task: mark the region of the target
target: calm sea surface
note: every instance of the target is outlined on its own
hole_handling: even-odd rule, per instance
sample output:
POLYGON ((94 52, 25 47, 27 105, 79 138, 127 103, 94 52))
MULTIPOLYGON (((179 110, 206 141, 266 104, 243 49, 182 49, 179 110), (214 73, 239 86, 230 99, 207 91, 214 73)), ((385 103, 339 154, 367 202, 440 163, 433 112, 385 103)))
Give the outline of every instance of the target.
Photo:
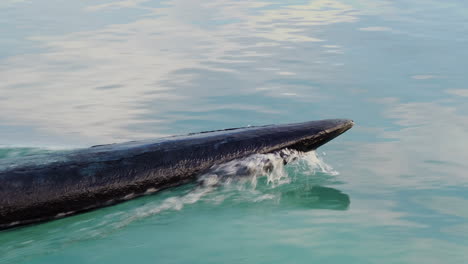
MULTIPOLYGON (((328 118, 351 118, 357 123, 353 129, 296 163, 276 170, 267 177, 231 177, 229 181, 207 187, 187 185, 110 207, 48 223, 0 232, 0 263, 29 264, 80 263, 289 263, 468 263, 468 5, 465 1, 405 0, 232 1, 226 0, 207 1, 93 0, 66 1, 1 0, 0 8, 0 159, 15 159, 26 155, 116 142, 240 126, 295 122, 328 118)), ((255 165, 255 159, 235 162, 255 165)))

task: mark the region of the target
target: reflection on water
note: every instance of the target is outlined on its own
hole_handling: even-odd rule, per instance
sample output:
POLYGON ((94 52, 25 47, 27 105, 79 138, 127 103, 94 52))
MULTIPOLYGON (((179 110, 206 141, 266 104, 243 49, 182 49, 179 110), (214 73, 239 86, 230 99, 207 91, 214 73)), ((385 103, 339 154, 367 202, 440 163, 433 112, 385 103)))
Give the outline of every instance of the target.
MULTIPOLYGON (((269 96, 290 99, 299 95, 300 100, 314 101, 322 97, 318 89, 310 94, 310 76, 314 79, 311 85, 327 77, 326 69, 330 67, 321 62, 331 56, 323 51, 331 51, 314 42, 326 43, 326 40, 313 37, 315 27, 356 21, 356 13, 352 6, 335 1, 315 1, 305 4, 282 5, 278 8, 271 8, 271 3, 263 3, 219 1, 209 4, 201 4, 189 1, 171 1, 158 8, 145 7, 149 1, 128 1, 91 6, 80 11, 97 13, 124 7, 145 8, 148 14, 130 23, 122 24, 110 24, 99 29, 56 35, 38 35, 28 36, 29 40, 35 41, 43 50, 37 53, 16 55, 6 58, 0 66, 2 96, 8 99, 1 105, 3 123, 10 125, 29 125, 34 131, 31 137, 37 145, 43 138, 35 139, 38 130, 49 137, 59 134, 71 139, 63 141, 69 144, 81 142, 105 143, 166 134, 174 120, 215 121, 223 116, 212 115, 224 110, 252 112, 271 119, 278 112, 270 103, 269 96), (226 101, 231 95, 249 94, 265 102, 258 104, 226 101), (306 45, 312 60, 296 57, 297 45, 306 45), (206 97, 228 97, 206 105, 206 97), (289 75, 305 84, 287 83, 289 75), (196 116, 186 116, 191 112, 203 112, 196 116), (285 78, 286 83, 277 82, 285 78), (273 64, 281 67, 268 67, 273 64)), ((20 139, 14 139, 19 144, 25 143, 20 139)), ((240 123, 252 122, 263 123, 255 120, 240 123)))
POLYGON ((327 187, 319 186, 314 186, 307 188, 297 188, 297 189, 288 191, 282 194, 282 198, 281 203, 288 204, 293 204, 297 206, 303 206, 304 208, 317 209, 345 210, 350 206, 350 200, 349 196, 336 189, 327 187))
POLYGON ((100 1, 82 0, 73 2, 4 0, 0 4, 0 33, 3 37, 0 48, 0 159, 47 151, 30 147, 65 148, 232 127, 342 117, 355 119, 357 127, 323 147, 334 170, 308 177, 296 177, 293 169, 287 169, 292 181, 269 189, 266 178, 259 179, 254 190, 223 187, 202 195, 201 201, 190 203, 201 193, 183 189, 43 225, 0 234, 0 241, 9 245, 8 257, 25 256, 34 248, 37 253, 25 263, 60 263, 78 254, 82 263, 132 262, 158 259, 167 263, 231 263, 293 263, 316 262, 339 263, 465 263, 468 246, 465 235, 467 217, 462 207, 467 198, 468 117, 466 64, 468 60, 466 18, 468 7, 464 1, 313 0, 309 1, 216 1, 201 3, 196 1, 112 0, 100 1), (115 230, 109 223, 118 223, 149 208, 155 210, 181 207, 172 197, 179 197, 186 202, 180 211, 169 210, 141 218, 115 230), (184 249, 187 254, 181 254, 174 249, 184 249))
POLYGON ((22 157, 32 155, 42 154, 51 153, 52 151, 46 149, 32 148, 0 148, 0 162, 2 158, 3 159, 13 159, 17 157, 22 157))

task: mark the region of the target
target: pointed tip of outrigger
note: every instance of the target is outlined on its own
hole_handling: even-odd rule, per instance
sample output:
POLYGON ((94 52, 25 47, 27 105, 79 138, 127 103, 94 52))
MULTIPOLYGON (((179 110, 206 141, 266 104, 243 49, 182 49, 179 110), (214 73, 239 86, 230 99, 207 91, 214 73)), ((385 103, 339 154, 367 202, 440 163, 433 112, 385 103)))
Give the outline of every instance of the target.
POLYGON ((313 121, 301 123, 305 130, 309 128, 310 132, 309 136, 288 147, 296 150, 306 152, 314 150, 342 134, 354 126, 354 121, 349 119, 329 119, 325 120, 313 121))

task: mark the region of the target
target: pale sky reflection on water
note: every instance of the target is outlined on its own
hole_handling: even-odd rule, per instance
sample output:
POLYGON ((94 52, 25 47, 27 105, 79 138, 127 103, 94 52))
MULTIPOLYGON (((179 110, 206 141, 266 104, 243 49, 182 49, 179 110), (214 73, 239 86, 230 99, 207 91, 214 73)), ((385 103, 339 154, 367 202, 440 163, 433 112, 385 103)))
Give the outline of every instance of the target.
MULTIPOLYGON (((217 105, 197 105, 197 102, 208 96, 223 96, 231 94, 251 94, 258 97, 271 96, 281 97, 298 94, 304 97, 321 97, 319 90, 310 95, 304 90, 270 84, 266 93, 262 94, 253 93, 256 87, 274 76, 275 72, 258 70, 259 58, 266 57, 274 58, 278 48, 300 42, 326 42, 309 36, 314 27, 338 23, 352 23, 358 19, 352 6, 333 1, 317 1, 302 5, 295 4, 282 6, 278 9, 269 9, 270 3, 235 2, 223 1, 206 4, 183 1, 169 1, 159 8, 143 8, 149 12, 130 23, 109 25, 89 31, 71 32, 58 35, 29 35, 27 39, 35 42, 42 51, 7 57, 1 61, 2 94, 7 100, 1 104, 2 120, 10 125, 27 125, 51 137, 55 135, 70 135, 74 141, 94 142, 110 142, 164 135, 166 131, 159 129, 148 131, 135 131, 132 126, 169 127, 172 120, 164 115, 170 111, 190 111, 190 107, 204 111, 217 110, 217 105), (205 79, 219 72, 234 79, 247 80, 239 86, 196 87, 193 79, 205 79), (150 110, 144 107, 148 103, 153 104, 150 110), (274 47, 273 52, 268 52, 268 47, 274 47)), ((89 6, 77 11, 98 13, 117 8, 140 8, 145 1, 125 1, 89 6)), ((235 104, 235 109, 260 112, 275 112, 268 104, 252 105, 235 104)), ((278 69, 277 75, 304 75, 311 70, 291 66, 291 69, 278 69)), ((314 67, 313 77, 322 78, 318 67, 314 67)), ((324 53, 318 46, 309 55, 324 53)))

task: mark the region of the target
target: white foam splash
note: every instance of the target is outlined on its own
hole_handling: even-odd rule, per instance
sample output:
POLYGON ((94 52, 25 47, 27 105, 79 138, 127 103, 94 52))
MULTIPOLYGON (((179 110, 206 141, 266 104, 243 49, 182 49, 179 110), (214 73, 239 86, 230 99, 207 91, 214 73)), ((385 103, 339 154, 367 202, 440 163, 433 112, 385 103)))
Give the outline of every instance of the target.
POLYGON ((313 175, 318 172, 334 175, 338 174, 333 168, 324 162, 314 151, 306 153, 290 150, 283 150, 279 152, 268 154, 257 154, 244 158, 213 166, 209 171, 198 178, 199 185, 191 191, 184 195, 169 197, 156 204, 152 203, 138 208, 116 223, 114 227, 119 228, 123 227, 139 219, 145 218, 169 210, 182 210, 186 205, 193 204, 203 199, 207 202, 214 204, 221 204, 225 199, 235 197, 234 199, 251 202, 260 202, 266 200, 271 200, 277 198, 274 194, 266 194, 257 188, 258 179, 262 177, 266 177, 266 188, 275 188, 281 185, 290 183, 292 179, 285 168, 286 163, 293 164, 294 170, 306 175, 313 175), (241 196, 235 194, 239 192, 243 192, 241 196), (212 192, 217 189, 216 193, 212 192))
POLYGON ((335 175, 333 176, 339 175, 339 172, 333 169, 331 166, 324 162, 322 158, 317 155, 315 151, 314 151, 306 153, 302 153, 303 157, 304 158, 300 159, 306 163, 306 167, 304 171, 309 173, 310 174, 314 174, 317 172, 326 173, 324 174, 335 175))

